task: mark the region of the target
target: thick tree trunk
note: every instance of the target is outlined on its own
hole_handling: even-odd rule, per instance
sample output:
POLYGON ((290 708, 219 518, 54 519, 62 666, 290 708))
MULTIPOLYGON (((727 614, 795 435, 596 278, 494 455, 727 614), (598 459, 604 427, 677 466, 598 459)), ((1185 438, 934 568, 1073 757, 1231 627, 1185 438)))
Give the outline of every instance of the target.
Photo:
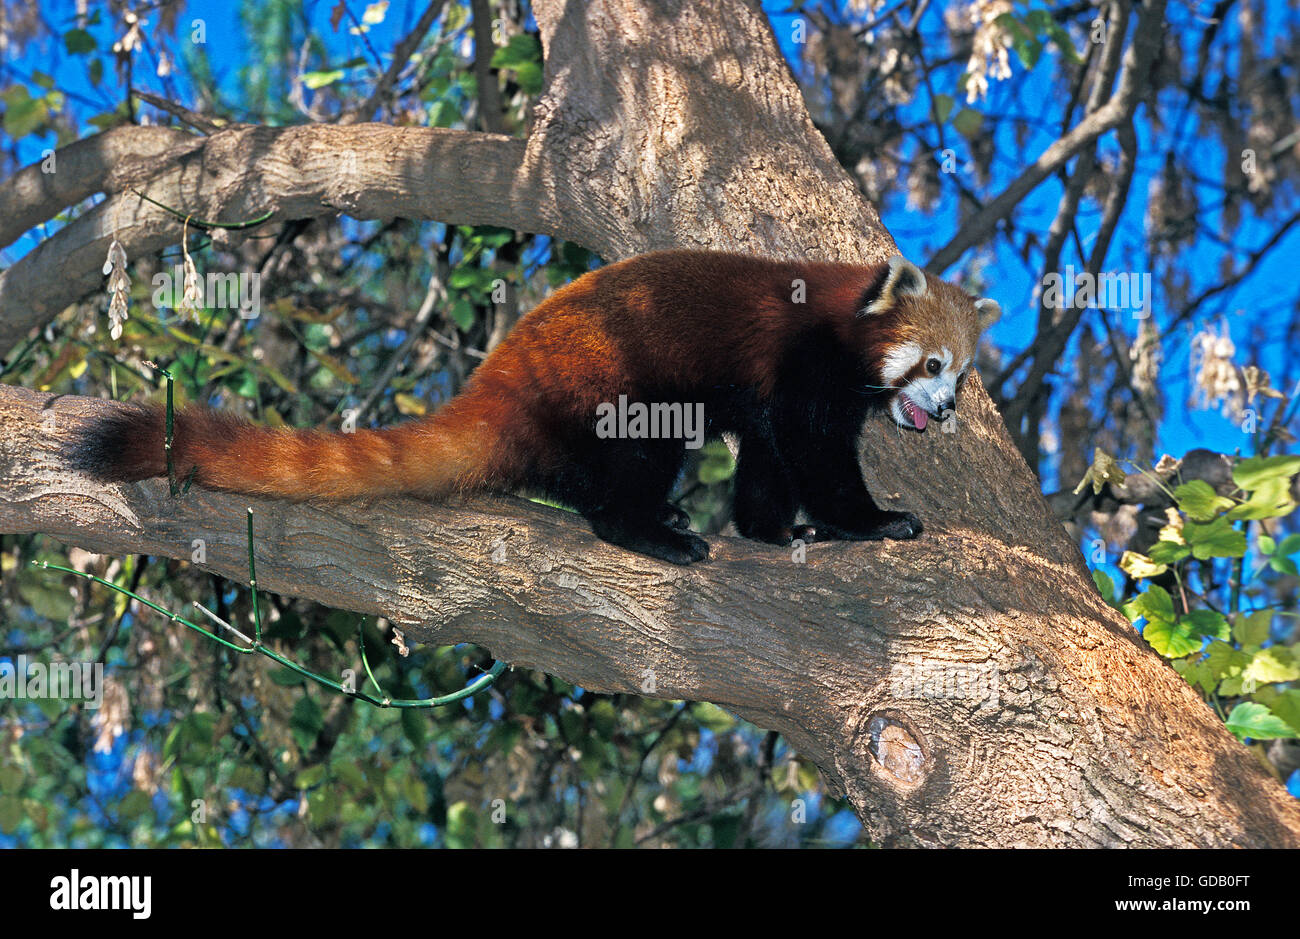
MULTIPOLYGON (((884 420, 869 422, 862 440, 867 482, 885 503, 918 512, 927 532, 914 542, 812 545, 805 556, 728 537, 712 540, 714 560, 683 570, 603 545, 574 517, 509 498, 436 507, 406 500, 312 508, 196 491, 172 501, 163 482, 104 489, 65 471, 56 450, 78 422, 109 404, 0 388, 0 531, 47 533, 91 550, 190 558, 195 538, 206 542, 207 568, 233 580, 245 580, 243 517, 249 503, 256 510, 259 582, 269 590, 392 618, 427 642, 474 642, 514 665, 538 667, 587 688, 712 701, 784 736, 852 800, 873 838, 894 845, 1300 845, 1300 808, 1187 685, 1096 595, 1076 547, 1051 513, 978 381, 965 391, 956 432, 900 435, 884 420)), ((761 12, 739 2, 553 1, 535 3, 547 54, 547 83, 525 151, 508 169, 516 185, 496 189, 522 213, 613 258, 666 245, 733 247, 765 253, 874 260, 891 251, 891 240, 814 130, 761 12)), ((306 153, 331 131, 299 129, 306 153)), ((263 193, 275 209, 282 180, 263 193)), ((367 213, 364 187, 351 203, 367 213)))

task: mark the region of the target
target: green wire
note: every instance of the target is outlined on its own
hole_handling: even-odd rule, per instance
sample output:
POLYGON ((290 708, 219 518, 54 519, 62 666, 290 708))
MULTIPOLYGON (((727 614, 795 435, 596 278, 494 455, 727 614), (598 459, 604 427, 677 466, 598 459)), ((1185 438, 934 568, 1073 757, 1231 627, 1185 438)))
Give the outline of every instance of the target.
POLYGON ((74 575, 98 583, 147 606, 163 615, 173 622, 179 623, 240 654, 261 654, 288 668, 298 674, 332 690, 346 694, 380 708, 432 708, 467 699, 493 683, 508 667, 507 663, 496 661, 488 671, 461 690, 447 695, 425 699, 380 699, 361 691, 350 691, 341 684, 311 671, 260 643, 256 643, 250 647, 241 646, 223 639, 212 632, 152 602, 125 588, 92 574, 43 561, 32 561, 33 566, 74 575))

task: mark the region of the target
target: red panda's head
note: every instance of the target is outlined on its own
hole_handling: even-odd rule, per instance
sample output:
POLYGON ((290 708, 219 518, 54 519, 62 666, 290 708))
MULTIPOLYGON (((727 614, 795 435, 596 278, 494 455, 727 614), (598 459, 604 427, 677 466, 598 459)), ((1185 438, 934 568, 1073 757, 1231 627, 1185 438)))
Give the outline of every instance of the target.
POLYGON ((857 317, 867 331, 868 356, 874 385, 886 393, 889 412, 899 426, 924 431, 931 416, 945 419, 955 406, 957 392, 972 367, 981 331, 1000 316, 999 304, 990 299, 975 299, 959 288, 931 276, 897 254, 889 259, 887 272, 867 291, 857 317))

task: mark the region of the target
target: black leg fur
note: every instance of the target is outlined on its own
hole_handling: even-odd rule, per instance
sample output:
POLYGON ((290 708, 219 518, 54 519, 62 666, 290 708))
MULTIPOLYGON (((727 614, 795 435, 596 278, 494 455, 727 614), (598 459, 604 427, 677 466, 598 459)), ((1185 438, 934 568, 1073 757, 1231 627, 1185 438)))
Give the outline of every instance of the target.
POLYGON ((798 509, 798 502, 786 468, 782 463, 770 427, 760 427, 742 436, 736 476, 733 515, 739 533, 744 537, 772 544, 787 545, 794 539, 793 528, 798 509))
POLYGON ((687 564, 708 558, 708 543, 688 531, 689 516, 666 501, 684 463, 684 442, 680 440, 605 440, 593 438, 579 444, 563 472, 538 480, 538 485, 552 498, 576 509, 590 521, 594 534, 612 544, 675 564, 687 564))
POLYGON ((863 480, 857 457, 856 442, 867 413, 883 401, 866 393, 869 377, 830 337, 813 335, 790 355, 770 405, 770 419, 777 458, 791 481, 797 503, 806 511, 810 523, 791 532, 805 541, 903 539, 915 537, 921 530, 921 523, 914 514, 881 509, 872 499, 863 480))
POLYGON ((882 509, 872 499, 862 479, 853 439, 809 439, 800 449, 806 456, 794 462, 790 467, 810 522, 804 540, 863 540, 908 539, 916 537, 923 530, 920 521, 913 513, 882 509))

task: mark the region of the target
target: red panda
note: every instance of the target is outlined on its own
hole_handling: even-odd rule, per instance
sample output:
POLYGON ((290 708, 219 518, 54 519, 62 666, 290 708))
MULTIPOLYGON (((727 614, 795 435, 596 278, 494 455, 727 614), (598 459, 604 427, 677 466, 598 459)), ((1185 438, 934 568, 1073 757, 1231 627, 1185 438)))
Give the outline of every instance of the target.
MULTIPOLYGON (((814 540, 912 538, 922 530, 915 514, 878 508, 865 487, 857 460, 856 439, 870 409, 885 408, 899 426, 919 431, 954 407, 957 390, 971 367, 983 321, 997 315, 997 305, 935 278, 898 256, 876 266, 774 260, 717 252, 678 250, 642 255, 589 272, 537 305, 478 367, 462 392, 431 417, 385 429, 345 433, 263 428, 203 407, 184 408, 174 416, 173 465, 176 477, 210 488, 298 500, 339 499, 401 494, 433 499, 485 489, 534 491, 583 513, 600 539, 667 561, 684 565, 708 557, 708 543, 688 531, 689 518, 667 501, 684 463, 686 443, 678 438, 598 435, 598 414, 620 400, 702 407, 705 435, 735 434, 740 440, 733 517, 742 536, 775 544, 814 540), (795 526, 801 508, 809 522, 795 526)), ((163 412, 158 406, 118 407, 89 426, 69 450, 73 466, 101 481, 130 481, 166 475, 163 412)))

